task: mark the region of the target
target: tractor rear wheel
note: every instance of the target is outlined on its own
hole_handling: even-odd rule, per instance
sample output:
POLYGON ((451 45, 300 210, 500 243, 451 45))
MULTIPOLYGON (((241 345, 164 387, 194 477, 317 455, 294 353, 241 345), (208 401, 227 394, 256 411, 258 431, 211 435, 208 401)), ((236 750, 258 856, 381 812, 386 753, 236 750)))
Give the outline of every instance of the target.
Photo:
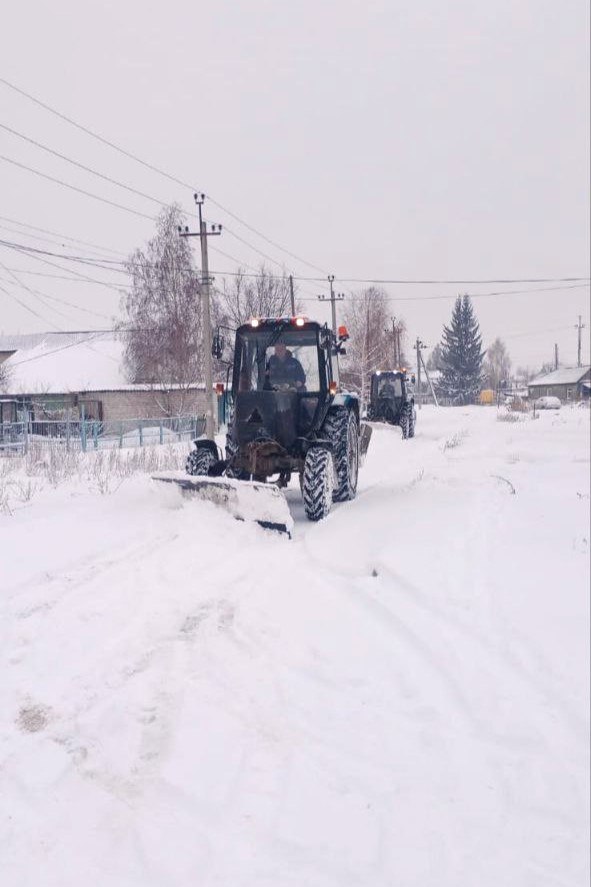
POLYGON ((335 484, 333 492, 333 501, 346 501, 354 498, 356 493, 359 465, 359 432, 356 416, 352 411, 344 408, 339 408, 329 413, 324 426, 324 432, 333 445, 333 454, 335 469, 335 484))
POLYGON ((311 447, 306 455, 302 480, 302 489, 305 513, 309 520, 318 521, 326 517, 330 510, 332 502, 334 479, 334 472, 332 455, 329 450, 321 447, 311 447))
POLYGON ((187 474, 195 476, 207 476, 209 472, 210 467, 217 461, 214 455, 210 450, 203 448, 197 448, 190 452, 185 463, 185 469, 187 474))
POLYGON ((402 411, 400 419, 400 425, 402 433, 402 438, 407 439, 411 436, 410 432, 411 420, 411 412, 407 406, 405 406, 402 411))
POLYGON ((415 435, 416 415, 414 405, 410 406, 409 420, 408 437, 412 439, 415 435))

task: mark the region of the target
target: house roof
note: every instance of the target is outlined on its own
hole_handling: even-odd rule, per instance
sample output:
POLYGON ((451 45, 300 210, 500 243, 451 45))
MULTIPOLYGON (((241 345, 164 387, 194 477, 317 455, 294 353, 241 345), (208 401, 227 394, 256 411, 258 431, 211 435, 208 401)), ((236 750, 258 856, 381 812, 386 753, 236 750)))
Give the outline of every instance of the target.
POLYGON ((8 394, 33 393, 64 393, 85 390, 98 390, 116 389, 128 384, 123 365, 123 341, 113 332, 90 332, 34 334, 26 336, 10 336, 0 337, 0 349, 16 351, 2 365, 10 371, 8 394))
POLYGON ((572 384, 578 383, 590 370, 591 366, 582 366, 584 367, 565 368, 561 368, 544 375, 537 377, 529 382, 530 387, 541 385, 546 386, 572 384))

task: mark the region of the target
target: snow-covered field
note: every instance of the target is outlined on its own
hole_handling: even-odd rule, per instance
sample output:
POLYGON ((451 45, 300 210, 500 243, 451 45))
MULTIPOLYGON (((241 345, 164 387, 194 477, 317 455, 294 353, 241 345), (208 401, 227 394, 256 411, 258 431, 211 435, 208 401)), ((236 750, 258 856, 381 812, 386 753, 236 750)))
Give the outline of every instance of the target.
POLYGON ((45 490, 0 519, 0 798, 0 876, 3 887, 185 887, 554 887, 582 887, 588 883, 589 707, 589 411, 575 408, 513 423, 498 421, 493 408, 422 409, 415 440, 403 441, 395 429, 376 429, 355 502, 336 506, 325 523, 307 524, 296 488, 288 492, 296 527, 293 541, 235 521, 209 503, 189 501, 137 474, 103 496, 79 478, 45 490))

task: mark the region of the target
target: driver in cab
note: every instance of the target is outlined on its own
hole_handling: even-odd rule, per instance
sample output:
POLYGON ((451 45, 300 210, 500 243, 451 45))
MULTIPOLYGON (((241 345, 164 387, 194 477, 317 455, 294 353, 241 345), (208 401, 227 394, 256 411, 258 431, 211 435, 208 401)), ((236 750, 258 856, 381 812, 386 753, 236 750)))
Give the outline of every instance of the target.
POLYGON ((267 362, 265 388, 290 388, 299 391, 305 390, 306 377, 302 366, 298 359, 289 351, 284 343, 277 343, 274 348, 274 353, 267 362))

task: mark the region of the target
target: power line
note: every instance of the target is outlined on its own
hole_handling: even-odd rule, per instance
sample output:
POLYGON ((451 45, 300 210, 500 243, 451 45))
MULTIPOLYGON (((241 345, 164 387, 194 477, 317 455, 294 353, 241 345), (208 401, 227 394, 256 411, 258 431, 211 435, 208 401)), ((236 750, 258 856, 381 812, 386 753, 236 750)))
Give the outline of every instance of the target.
MULTIPOLYGON (((465 293, 471 298, 481 298, 512 295, 517 294, 562 291, 576 289, 588 288, 590 283, 584 283, 555 287, 533 288, 515 290, 497 291, 485 293, 465 293)), ((442 300, 457 299, 457 294, 449 294, 445 295, 421 296, 417 297, 409 296, 384 296, 385 301, 406 301, 419 302, 437 300, 442 300)), ((355 296, 351 296, 350 301, 359 301, 361 297, 355 296)))
POLYGON ((47 319, 47 318, 40 314, 29 306, 23 301, 15 295, 7 290, 2 286, 0 284, 0 290, 20 305, 26 310, 45 323, 47 323, 57 329, 59 329, 55 324, 47 319))
MULTIPOLYGON (((99 279, 86 276, 71 276, 76 272, 71 272, 67 275, 58 275, 47 272, 35 271, 30 269, 12 268, 11 270, 17 273, 43 277, 50 279, 54 279, 78 283, 82 282, 95 283, 117 291, 121 288, 126 289, 131 288, 132 284, 126 284, 122 283, 112 284, 99 280, 99 279)), ((47 263, 54 267, 69 271, 54 263, 47 263)), ((32 258, 36 258, 40 261, 39 257, 29 256, 32 258)))
MULTIPOLYGON (((47 299, 95 316, 110 320, 110 316, 95 311, 76 304, 62 298, 56 297, 34 288, 29 288, 21 281, 16 281, 19 286, 30 293, 35 295, 42 299, 47 299)), ((2 267, 14 277, 13 269, 3 265, 2 267)), ((72 317, 59 311, 64 317, 72 317)), ((9 284, 14 286, 14 281, 9 284)), ((10 283, 4 280, 3 283, 10 283)))
POLYGON ((208 195, 212 204, 216 206, 235 220, 273 246, 301 263, 322 273, 326 273, 323 269, 316 265, 307 261, 283 247, 266 236, 215 200, 208 195))
MULTIPOLYGON (((87 342, 91 342, 100 337, 105 331, 98 331, 85 340, 75 341, 54 349, 42 353, 29 358, 26 358, 20 361, 10 362, 10 368, 15 367, 30 362, 41 359, 55 353, 68 349, 77 345, 86 344, 87 342)), ((69 331, 59 331, 67 335, 69 331)))
MULTIPOLYGON (((377 283, 395 285, 475 285, 498 284, 533 283, 553 283, 586 282, 582 285, 589 286, 590 277, 572 277, 536 278, 476 279, 469 280, 447 279, 383 279, 379 280, 368 278, 335 278, 335 282, 346 283, 377 283)), ((219 276, 230 276, 259 277, 261 272, 249 273, 238 271, 217 270, 212 272, 219 276)), ((295 281, 325 283, 327 278, 293 275, 295 281)), ((266 274, 269 279, 282 280, 285 275, 266 274)), ((436 298, 449 298, 453 296, 439 296, 436 298)), ((387 297, 397 299, 403 299, 407 297, 387 297)), ((566 289, 569 287, 558 287, 555 289, 566 289)), ((423 297, 427 299, 436 297, 423 297)), ((412 301, 415 297, 409 297, 412 301)), ((457 294, 452 295, 456 298, 457 294)))
MULTIPOLYGON (((70 280, 78 279, 88 282, 97 283, 107 287, 117 292, 117 284, 99 280, 82 274, 74 269, 66 268, 45 258, 33 252, 28 253, 28 251, 16 249, 15 251, 21 254, 27 255, 31 258, 37 261, 47 265, 69 273, 71 275, 70 280)), ((0 246, 4 245, 6 248, 15 249, 15 248, 0 241, 0 246)), ((124 284, 122 286, 126 288, 128 286, 124 284)), ((26 272, 29 273, 36 273, 34 272, 26 272)))
MULTIPOLYGON (((63 248, 70 245, 62 241, 60 241, 54 238, 46 237, 26 231, 21 230, 4 225, 0 225, 1 230, 17 235, 21 237, 24 235, 37 241, 59 246, 63 248)), ((105 258, 104 256, 100 256, 97 250, 97 258, 105 258)), ((125 255, 120 253, 117 255, 125 255)))
POLYGON ((78 256, 70 254, 58 253, 54 251, 45 250, 12 241, 8 241, 0 239, 0 245, 28 255, 38 254, 67 260, 118 273, 127 273, 124 269, 113 266, 125 265, 126 263, 118 260, 106 259, 84 256, 78 256))
POLYGON ((136 195, 153 202, 164 208, 168 206, 166 203, 148 194, 114 179, 63 154, 19 132, 4 124, 0 123, 0 127, 17 137, 66 162, 86 172, 136 195))
MULTIPOLYGON (((36 226, 6 217, 0 216, 0 220, 9 222, 9 223, 18 225, 22 227, 52 235, 61 239, 71 241, 75 243, 94 248, 98 250, 112 253, 121 256, 125 256, 125 254, 113 249, 90 242, 82 240, 47 229, 36 226)), ((24 232, 18 232, 22 234, 24 232)))
MULTIPOLYGON (((128 274, 127 269, 114 266, 127 266, 128 262, 119 260, 109 259, 101 259, 89 256, 79 256, 40 249, 11 241, 0 240, 0 245, 10 248, 25 254, 33 254, 48 255, 54 257, 89 265, 93 267, 122 274, 128 274)), ((217 248, 211 247, 214 250, 234 262, 240 267, 242 263, 234 257, 217 248)), ((156 267, 154 263, 143 263, 149 267, 156 267)), ((251 276, 260 276, 260 273, 251 276)))
MULTIPOLYGON (((39 291, 26 288, 24 285, 19 283, 18 285, 27 290, 27 292, 34 294, 35 298, 43 305, 59 316, 67 319, 72 317, 59 309, 51 305, 47 300, 39 291)), ((1 282, 9 286, 15 286, 15 281, 2 278, 0 278, 1 282)))
MULTIPOLYGON (((128 274, 128 270, 116 266, 127 265, 124 261, 112 259, 99 259, 88 256, 81 256, 40 249, 11 241, 0 240, 1 245, 29 255, 44 255, 89 265, 93 267, 118 273, 128 274)), ((467 293, 472 298, 482 298, 538 292, 550 292, 586 288, 591 284, 585 282, 552 287, 546 287, 509 290, 497 290, 485 293, 467 293)), ((421 301, 446 300, 457 298, 457 294, 438 294, 427 296, 408 296, 386 295, 385 299, 389 301, 421 301)), ((501 280, 493 282, 539 282, 588 281, 588 278, 568 277, 570 278, 552 278, 501 280)), ((390 281, 393 283, 411 285, 421 285, 428 284, 451 285, 467 281, 443 280, 437 281, 408 280, 404 281, 390 281)), ((260 272, 248 273, 239 270, 235 272, 223 271, 211 272, 220 276, 261 277, 260 272)), ((297 281, 305 281, 324 282, 323 278, 293 277, 297 281)), ((270 280, 283 280, 287 275, 265 274, 270 280)), ((300 297, 302 301, 314 301, 316 297, 300 297)), ((471 281, 481 284, 491 281, 471 281)), ((358 296, 352 295, 351 300, 357 300, 358 296)))
POLYGON ((35 169, 3 155, 0 155, 0 159, 15 166, 74 191, 137 216, 152 221, 156 221, 155 217, 149 216, 146 214, 93 193, 85 190, 35 169))
MULTIPOLYGON (((148 169, 183 187, 189 188, 193 191, 201 190, 150 163, 112 142, 90 129, 84 126, 23 90, 4 78, 0 78, 0 83, 24 97, 88 135, 148 169)), ((228 215, 276 248, 300 262, 321 272, 326 273, 319 267, 303 259, 272 240, 215 200, 210 198, 211 202, 228 215)))
MULTIPOLYGON (((447 279, 393 279, 377 281, 369 278, 337 278, 341 282, 374 283, 378 282, 386 284, 407 285, 471 285, 525 283, 559 283, 582 282, 580 286, 588 286, 591 277, 571 277, 535 278, 475 279, 471 280, 447 279)), ((94 257, 72 255, 41 250, 22 244, 0 240, 1 244, 28 252, 36 252, 69 260, 76 261, 102 267, 98 259, 94 257)), ((261 277, 260 272, 249 273, 240 271, 219 271, 211 272, 221 276, 261 277)), ((511 291, 499 291, 483 294, 468 294, 475 297, 501 295, 540 290, 515 290, 511 291)), ((325 283, 325 278, 294 275, 294 279, 298 281, 317 282, 325 283)), ((120 260, 103 259, 102 262, 111 266, 128 264, 120 260)), ((451 298, 457 296, 441 295, 420 297, 424 300, 451 298)), ((414 301, 417 297, 393 296, 388 296, 389 299, 402 301, 409 300, 414 301)), ((274 275, 267 272, 266 277, 275 280, 283 280, 287 275, 274 275)), ((544 287, 546 291, 567 289, 571 287, 544 287)), ((239 261, 232 257, 232 261, 239 261)))

